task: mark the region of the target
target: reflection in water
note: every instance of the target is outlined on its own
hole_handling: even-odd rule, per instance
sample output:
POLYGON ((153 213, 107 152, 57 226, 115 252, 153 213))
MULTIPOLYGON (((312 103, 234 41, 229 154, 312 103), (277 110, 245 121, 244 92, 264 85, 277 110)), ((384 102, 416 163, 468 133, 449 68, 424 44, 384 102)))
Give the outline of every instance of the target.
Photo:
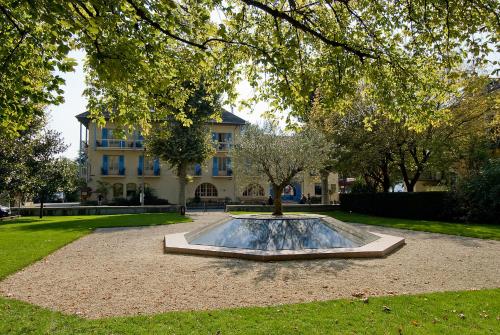
POLYGON ((192 244, 249 249, 268 250, 291 250, 328 248, 357 247, 358 245, 329 226, 323 223, 321 219, 245 219, 236 218, 217 226, 210 230, 205 232, 190 242, 192 244))

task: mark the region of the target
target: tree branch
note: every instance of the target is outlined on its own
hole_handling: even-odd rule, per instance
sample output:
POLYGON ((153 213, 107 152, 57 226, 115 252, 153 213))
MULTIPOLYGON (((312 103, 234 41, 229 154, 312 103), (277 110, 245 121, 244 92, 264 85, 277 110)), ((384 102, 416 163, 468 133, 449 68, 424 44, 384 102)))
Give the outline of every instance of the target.
POLYGON ((164 28, 157 22, 151 19, 143 9, 132 0, 126 0, 134 9, 137 15, 151 26, 164 34, 169 37, 185 44, 204 50, 208 49, 207 48, 204 43, 199 43, 191 41, 176 35, 170 31, 164 28))
POLYGON ((270 7, 269 6, 258 1, 252 0, 241 0, 246 4, 261 10, 276 18, 286 21, 296 28, 309 34, 317 38, 326 44, 335 47, 339 47, 359 57, 362 62, 365 58, 378 59, 379 57, 371 53, 357 49, 346 44, 330 39, 323 34, 300 22, 296 19, 286 13, 270 7))

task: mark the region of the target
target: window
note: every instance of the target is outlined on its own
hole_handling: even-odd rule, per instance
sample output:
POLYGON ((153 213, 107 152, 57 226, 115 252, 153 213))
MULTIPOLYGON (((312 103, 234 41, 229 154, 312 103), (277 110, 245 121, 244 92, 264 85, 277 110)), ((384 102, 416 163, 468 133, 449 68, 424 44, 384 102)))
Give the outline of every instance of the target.
POLYGON ((246 197, 263 197, 264 195, 264 189, 261 185, 257 184, 251 184, 247 186, 243 192, 243 196, 246 197))
POLYGON ((212 133, 212 141, 217 142, 216 146, 217 150, 227 150, 231 147, 232 143, 232 133, 214 133, 216 132, 212 133))
POLYGON ((113 197, 117 198, 118 197, 123 197, 123 184, 121 183, 117 183, 113 184, 113 197))
POLYGON ((144 156, 139 156, 138 165, 138 174, 140 177, 143 173, 143 168, 144 170, 144 175, 147 176, 159 176, 160 174, 160 164, 159 159, 155 159, 148 157, 144 158, 144 156))
POLYGON ((213 184, 207 183, 202 183, 196 188, 195 193, 195 197, 217 197, 218 193, 216 188, 213 184))
POLYGON ((122 155, 103 155, 102 166, 102 175, 125 175, 125 163, 124 156, 122 155))
POLYGON ((127 189, 126 193, 127 197, 133 197, 137 192, 137 187, 135 183, 128 183, 127 185, 127 189))
POLYGON ((321 184, 317 183, 314 186, 314 194, 317 195, 321 195, 322 193, 322 191, 321 184))
POLYGON ((202 169, 201 164, 197 163, 194 166, 194 175, 197 176, 201 176, 202 174, 202 169))
POLYGON ((231 158, 227 157, 213 157, 213 176, 232 176, 232 173, 231 158))

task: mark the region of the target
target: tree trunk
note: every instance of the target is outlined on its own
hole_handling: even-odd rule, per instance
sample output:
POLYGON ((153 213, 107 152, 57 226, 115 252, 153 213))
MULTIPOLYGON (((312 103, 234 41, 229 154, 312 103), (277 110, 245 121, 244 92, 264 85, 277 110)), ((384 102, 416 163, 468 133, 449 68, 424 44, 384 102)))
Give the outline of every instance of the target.
POLYGON ((187 166, 186 164, 182 164, 178 166, 177 173, 179 180, 179 189, 178 204, 185 207, 186 205, 186 191, 187 171, 187 166))
POLYGON ((282 208, 282 203, 281 196, 284 187, 282 186, 274 185, 273 183, 274 203, 273 201, 274 207, 274 209, 272 215, 278 216, 282 216, 283 215, 282 208))
POLYGON ((39 218, 41 219, 43 216, 43 209, 44 201, 44 197, 43 194, 40 198, 40 205, 39 218))
POLYGON ((328 189, 328 181, 329 171, 323 170, 320 172, 321 178, 321 200, 322 204, 326 205, 330 203, 330 199, 328 189))
POLYGON ((389 173, 389 169, 387 165, 385 165, 383 166, 382 167, 383 180, 382 182, 383 192, 389 192, 390 187, 391 185, 389 173))

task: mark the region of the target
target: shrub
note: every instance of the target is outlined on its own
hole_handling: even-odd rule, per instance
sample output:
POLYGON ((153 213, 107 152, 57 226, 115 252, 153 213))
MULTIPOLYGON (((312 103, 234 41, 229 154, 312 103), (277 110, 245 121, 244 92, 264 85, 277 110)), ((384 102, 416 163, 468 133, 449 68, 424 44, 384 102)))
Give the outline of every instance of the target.
POLYGON ((358 193, 340 194, 340 202, 342 210, 381 216, 414 219, 424 219, 428 220, 451 219, 451 217, 445 217, 445 209, 449 201, 449 196, 447 192, 418 192, 410 193, 397 192, 393 193, 358 193))
POLYGON ((459 185, 456 194, 457 201, 466 219, 470 221, 476 221, 496 223, 500 223, 500 159, 495 159, 489 161, 479 172, 478 174, 466 180, 459 185))

